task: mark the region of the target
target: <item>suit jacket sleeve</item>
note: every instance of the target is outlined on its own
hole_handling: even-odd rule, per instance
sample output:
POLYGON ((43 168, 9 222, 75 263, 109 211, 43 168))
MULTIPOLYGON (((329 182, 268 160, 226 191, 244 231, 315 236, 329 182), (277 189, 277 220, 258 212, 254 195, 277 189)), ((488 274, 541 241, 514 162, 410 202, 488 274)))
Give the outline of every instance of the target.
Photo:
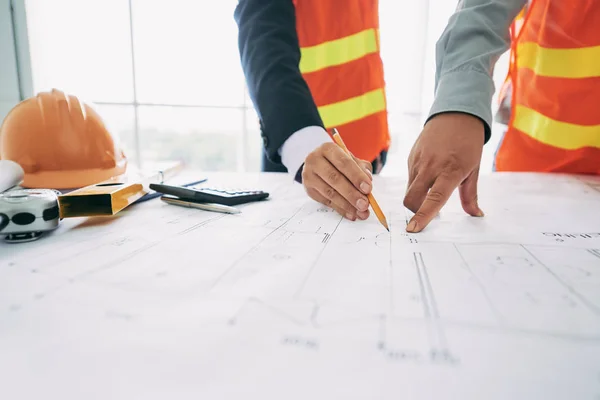
POLYGON ((250 97, 260 119, 261 133, 266 153, 271 161, 281 164, 281 158, 278 151, 286 140, 296 131, 309 126, 324 126, 308 86, 299 71, 300 50, 296 28, 295 6, 291 0, 239 0, 234 16, 239 29, 238 36, 238 44, 242 66, 248 87, 250 97))

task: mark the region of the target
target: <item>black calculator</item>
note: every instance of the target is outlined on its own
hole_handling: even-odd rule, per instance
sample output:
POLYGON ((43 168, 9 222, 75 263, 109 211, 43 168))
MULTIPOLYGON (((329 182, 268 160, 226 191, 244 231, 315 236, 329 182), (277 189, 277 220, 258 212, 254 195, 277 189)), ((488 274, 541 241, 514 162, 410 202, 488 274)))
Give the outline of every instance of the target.
POLYGON ((215 203, 229 206, 233 206, 250 202, 263 200, 269 197, 269 193, 258 190, 242 190, 222 188, 215 188, 196 186, 189 186, 189 187, 160 184, 150 184, 149 187, 159 193, 176 196, 182 199, 187 199, 203 203, 215 203))

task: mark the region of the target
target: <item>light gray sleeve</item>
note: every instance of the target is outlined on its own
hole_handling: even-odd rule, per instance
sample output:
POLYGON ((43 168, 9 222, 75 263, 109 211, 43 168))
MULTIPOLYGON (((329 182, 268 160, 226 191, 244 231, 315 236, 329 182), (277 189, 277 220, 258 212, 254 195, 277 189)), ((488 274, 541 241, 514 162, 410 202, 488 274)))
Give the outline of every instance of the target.
POLYGON ((491 101, 495 90, 493 79, 493 68, 499 57, 510 48, 509 27, 528 0, 461 0, 436 45, 435 99, 429 114, 428 120, 435 115, 444 112, 464 112, 477 116, 486 123, 486 143, 489 139, 492 120, 491 101))

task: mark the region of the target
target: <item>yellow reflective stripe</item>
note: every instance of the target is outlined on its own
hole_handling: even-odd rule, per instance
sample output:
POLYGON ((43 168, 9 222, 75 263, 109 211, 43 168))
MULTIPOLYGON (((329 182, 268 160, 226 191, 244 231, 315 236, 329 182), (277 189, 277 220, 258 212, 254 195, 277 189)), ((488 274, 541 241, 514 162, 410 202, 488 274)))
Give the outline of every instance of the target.
POLYGON ((519 130, 537 140, 548 145, 568 150, 573 150, 585 147, 593 147, 600 148, 600 125, 586 126, 563 122, 552 119, 532 109, 517 104, 513 126, 519 130))
POLYGON ((600 77, 600 46, 578 48, 574 49, 566 49, 546 48, 539 46, 537 43, 528 42, 517 45, 517 66, 520 68, 528 68, 535 72, 537 75, 544 76, 564 78, 577 78, 600 77))
POLYGON ((385 110, 386 106, 384 91, 383 89, 377 89, 359 96, 355 97, 335 103, 319 107, 318 110, 326 128, 336 127, 358 120, 375 113, 385 110))
POLYGON ((334 40, 322 43, 314 46, 301 48, 301 52, 300 69, 301 73, 307 73, 314 72, 329 67, 343 64, 360 58, 368 54, 376 52, 378 49, 375 29, 368 29, 358 33, 334 40))

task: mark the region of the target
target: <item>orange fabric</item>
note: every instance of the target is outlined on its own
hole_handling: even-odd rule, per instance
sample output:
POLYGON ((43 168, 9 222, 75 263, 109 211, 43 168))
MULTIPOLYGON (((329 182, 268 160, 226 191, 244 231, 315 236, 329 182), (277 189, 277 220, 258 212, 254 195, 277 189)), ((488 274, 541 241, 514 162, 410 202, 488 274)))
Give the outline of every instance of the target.
MULTIPOLYGON (((321 106, 337 102, 360 95, 373 90, 384 87, 383 72, 383 66, 377 53, 371 53, 360 59, 341 65, 330 67, 324 70, 304 74, 303 76, 310 89, 317 106, 321 106)), ((346 140, 344 135, 343 139, 346 140)))
MULTIPOLYGON (((515 55, 512 47, 509 54, 509 66, 507 75, 499 91, 498 100, 498 104, 502 104, 503 100, 508 94, 508 92, 512 92, 512 81, 511 79, 514 72, 512 70, 514 67, 514 59, 515 55)), ((527 15, 528 5, 526 5, 517 16, 514 21, 510 28, 509 32, 511 40, 511 44, 514 43, 515 39, 519 34, 522 27, 525 19, 527 15)))
POLYGON ((306 47, 341 38, 366 29, 379 27, 378 12, 378 0, 294 0, 296 11, 296 28, 301 47, 306 47))
POLYGON ((387 117, 387 113, 383 112, 379 112, 358 120, 336 127, 339 131, 340 135, 344 135, 343 139, 348 149, 356 149, 355 151, 349 150, 357 157, 366 160, 371 161, 375 160, 382 150, 387 150, 387 147, 382 147, 380 132, 387 131, 388 124, 387 117))
POLYGON ((573 79, 538 76, 528 69, 522 69, 516 76, 517 88, 530 87, 536 88, 521 94, 519 104, 532 108, 553 119, 575 124, 586 125, 600 125, 600 106, 598 102, 600 98, 600 77, 573 79))
MULTIPOLYGON (((511 119, 508 129, 496 155, 496 171, 518 171, 555 172, 581 174, 600 174, 600 149, 593 147, 585 147, 573 150, 568 150, 543 143, 514 127, 515 107, 524 106, 555 120, 583 126, 600 125, 600 115, 597 108, 600 103, 600 77, 578 78, 539 76, 533 71, 525 68, 517 68, 518 53, 517 46, 522 43, 534 43, 545 48, 556 49, 574 49, 600 45, 600 3, 596 0, 572 0, 568 1, 533 0, 530 5, 522 27, 518 33, 512 36, 511 50, 510 81, 516 83, 512 86, 511 119)), ((599 60, 589 60, 590 64, 599 60)))
POLYGON ((600 149, 589 147, 576 150, 565 150, 544 144, 513 128, 505 136, 496 160, 496 167, 498 171, 535 172, 556 172, 590 174, 600 174, 600 149))
MULTIPOLYGON (((379 28, 378 0, 295 0, 296 12, 296 26, 300 47, 304 48, 347 37, 365 30, 379 28)), ((302 74, 318 107, 332 104, 358 96, 376 89, 384 89, 385 85, 382 60, 378 51, 341 65, 332 66, 321 70, 302 74)), ((390 145, 390 137, 387 116, 387 111, 369 115, 361 119, 337 127, 348 148, 356 157, 370 161, 374 160, 384 150, 388 150, 390 145)))
POLYGON ((575 48, 600 45, 600 16, 598 0, 534 0, 535 5, 530 8, 527 25, 519 39, 524 42, 536 42, 543 47, 560 48, 575 48))

